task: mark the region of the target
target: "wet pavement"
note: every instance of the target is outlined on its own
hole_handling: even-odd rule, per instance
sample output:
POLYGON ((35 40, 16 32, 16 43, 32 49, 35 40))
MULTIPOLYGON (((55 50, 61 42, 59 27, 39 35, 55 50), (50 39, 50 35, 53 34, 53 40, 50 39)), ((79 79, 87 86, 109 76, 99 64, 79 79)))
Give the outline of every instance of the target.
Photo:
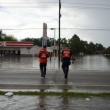
POLYGON ((47 70, 47 74, 45 78, 42 78, 38 69, 36 70, 12 70, 6 69, 4 70, 0 70, 0 89, 4 90, 8 89, 27 90, 38 90, 43 89, 47 91, 61 91, 65 89, 69 91, 73 91, 78 92, 80 91, 85 92, 110 92, 110 71, 70 71, 69 74, 68 78, 69 79, 65 80, 63 72, 59 69, 60 70, 47 70))

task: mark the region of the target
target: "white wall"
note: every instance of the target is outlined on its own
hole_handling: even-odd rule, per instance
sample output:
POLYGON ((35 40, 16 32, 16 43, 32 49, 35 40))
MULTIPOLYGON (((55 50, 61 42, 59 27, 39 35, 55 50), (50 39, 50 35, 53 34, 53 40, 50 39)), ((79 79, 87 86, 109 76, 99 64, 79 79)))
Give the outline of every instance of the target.
POLYGON ((38 53, 42 47, 37 46, 33 46, 31 49, 31 54, 33 55, 34 54, 38 54, 38 53))
POLYGON ((20 48, 20 50, 21 54, 20 52, 21 56, 23 55, 26 56, 24 55, 29 55, 34 56, 32 55, 37 55, 37 54, 41 48, 42 47, 34 46, 31 48, 26 47, 24 48, 20 48))
MULTIPOLYGON (((24 47, 26 48, 20 48, 21 55, 29 55, 34 56, 32 55, 37 55, 40 50, 42 47, 36 46, 31 47, 33 48, 24 47)), ((53 52, 53 47, 47 47, 47 51, 49 52, 53 52)))
POLYGON ((24 54, 29 55, 31 54, 31 48, 20 48, 20 54, 22 55, 26 55, 24 54))
POLYGON ((52 47, 47 47, 47 51, 49 52, 53 52, 53 51, 52 47))

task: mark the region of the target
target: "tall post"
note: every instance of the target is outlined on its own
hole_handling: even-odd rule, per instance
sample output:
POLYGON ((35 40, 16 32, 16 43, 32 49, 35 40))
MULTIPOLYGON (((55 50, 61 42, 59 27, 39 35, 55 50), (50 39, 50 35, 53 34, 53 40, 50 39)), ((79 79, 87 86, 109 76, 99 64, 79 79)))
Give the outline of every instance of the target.
MULTIPOLYGON (((0 30, 0 41, 2 41, 2 30, 0 30)), ((0 50, 0 57, 2 57, 2 50, 0 50)), ((2 42, 1 45, 2 47, 2 42)))
POLYGON ((54 54, 54 61, 55 59, 55 38, 56 28, 51 28, 51 30, 54 30, 54 46, 53 44, 54 48, 54 52, 53 50, 54 54))
POLYGON ((54 29, 54 61, 55 59, 55 37, 56 29, 54 29))
POLYGON ((59 55, 58 59, 59 58, 58 60, 59 64, 58 65, 60 70, 60 24, 61 12, 61 0, 59 0, 59 50, 58 57, 59 55))
POLYGON ((43 23, 43 33, 42 42, 42 46, 45 45, 47 46, 47 24, 45 23, 43 23))
POLYGON ((0 41, 2 41, 2 30, 0 30, 0 41))

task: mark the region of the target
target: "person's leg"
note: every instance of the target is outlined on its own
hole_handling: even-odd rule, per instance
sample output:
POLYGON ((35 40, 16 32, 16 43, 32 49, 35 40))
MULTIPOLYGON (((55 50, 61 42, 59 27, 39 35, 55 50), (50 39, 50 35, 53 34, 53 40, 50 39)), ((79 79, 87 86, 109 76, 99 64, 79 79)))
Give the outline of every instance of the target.
POLYGON ((64 78, 67 79, 67 73, 66 75, 67 71, 67 67, 65 63, 62 63, 62 67, 64 75, 64 78))
POLYGON ((65 63, 66 67, 65 78, 68 78, 69 67, 70 63, 70 59, 67 59, 66 64, 65 63))
POLYGON ((64 75, 65 73, 65 65, 66 64, 62 63, 62 68, 64 75))
POLYGON ((64 74, 65 74, 65 67, 66 66, 62 65, 62 69, 64 74))
POLYGON ((62 61, 62 67, 65 79, 67 79, 68 78, 68 74, 69 70, 70 60, 66 60, 66 59, 62 61))
POLYGON ((43 77, 43 64, 41 62, 40 65, 41 77, 43 77))
POLYGON ((69 66, 70 65, 66 65, 65 70, 65 79, 67 79, 68 78, 69 66))
POLYGON ((45 62, 44 65, 44 69, 43 67, 44 71, 43 77, 45 77, 46 73, 46 68, 47 64, 45 62))

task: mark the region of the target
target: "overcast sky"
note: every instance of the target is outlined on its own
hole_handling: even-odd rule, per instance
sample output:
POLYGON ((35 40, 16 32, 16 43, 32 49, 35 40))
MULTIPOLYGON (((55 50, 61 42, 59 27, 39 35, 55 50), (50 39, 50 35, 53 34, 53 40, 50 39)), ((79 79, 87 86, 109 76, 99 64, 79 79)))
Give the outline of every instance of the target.
MULTIPOLYGON (((18 40, 26 38, 26 37, 35 38, 41 37, 43 35, 42 33, 43 23, 47 23, 47 27, 49 28, 47 33, 48 37, 54 37, 54 30, 50 30, 50 28, 56 28, 55 37, 58 38, 58 18, 59 0, 9 0, 0 0, 0 29, 2 29, 4 34, 5 33, 10 35, 14 35, 18 40)), ((81 38, 79 39, 85 40, 89 42, 92 41, 95 43, 100 43, 106 47, 110 46, 110 0, 61 0, 61 16, 62 14, 61 21, 61 38, 62 38, 66 37, 67 39, 71 38, 74 34, 76 34, 81 38)))

